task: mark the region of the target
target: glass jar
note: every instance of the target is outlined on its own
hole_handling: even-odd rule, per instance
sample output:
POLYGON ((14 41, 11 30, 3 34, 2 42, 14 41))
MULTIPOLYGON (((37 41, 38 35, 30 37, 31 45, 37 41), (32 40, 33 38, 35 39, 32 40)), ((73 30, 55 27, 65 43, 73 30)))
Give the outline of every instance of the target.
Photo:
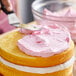
POLYGON ((44 25, 57 24, 61 26, 64 26, 68 28, 71 34, 73 40, 76 42, 76 9, 75 11, 76 7, 75 2, 64 0, 35 0, 32 5, 32 9, 33 15, 37 23, 40 24, 44 25), (71 11, 72 15, 70 13, 71 11))

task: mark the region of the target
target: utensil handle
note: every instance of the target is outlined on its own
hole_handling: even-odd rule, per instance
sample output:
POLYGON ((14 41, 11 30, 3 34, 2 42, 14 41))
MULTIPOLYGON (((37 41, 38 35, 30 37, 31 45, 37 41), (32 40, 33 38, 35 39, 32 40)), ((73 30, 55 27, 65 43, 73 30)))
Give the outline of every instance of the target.
POLYGON ((8 15, 9 14, 14 13, 13 9, 12 11, 8 11, 2 2, 2 0, 0 0, 1 8, 2 9, 4 13, 8 15))

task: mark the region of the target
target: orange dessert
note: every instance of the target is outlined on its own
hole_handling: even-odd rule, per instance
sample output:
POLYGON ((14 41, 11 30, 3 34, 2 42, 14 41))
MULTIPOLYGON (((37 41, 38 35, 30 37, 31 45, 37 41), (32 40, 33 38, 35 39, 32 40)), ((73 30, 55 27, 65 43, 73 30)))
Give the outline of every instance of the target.
MULTIPOLYGON (((20 32, 19 29, 18 30, 16 30, 6 33, 0 36, 0 55, 1 57, 0 57, 0 74, 2 74, 3 76, 72 76, 73 64, 74 63, 74 52, 73 49, 74 49, 74 44, 73 41, 71 39, 68 34, 65 36, 66 39, 66 36, 69 38, 69 40, 66 40, 67 41, 66 44, 65 44, 65 41, 63 45, 65 44, 65 45, 69 45, 67 46, 68 47, 63 50, 57 48, 59 50, 53 51, 52 50, 49 52, 51 55, 50 56, 46 54, 48 54, 48 52, 46 51, 47 49, 45 50, 46 52, 43 51, 42 54, 41 53, 40 49, 38 50, 39 53, 38 54, 39 54, 38 56, 36 54, 30 55, 30 54, 28 54, 28 53, 24 52, 24 50, 20 49, 20 47, 18 46, 18 40, 20 40, 27 36, 30 35, 30 34, 25 35, 25 34, 20 32), (57 51, 60 51, 61 50, 62 51, 57 53, 57 51), (43 54, 43 52, 46 53, 44 55, 42 55, 43 54), (53 54, 51 54, 51 51, 53 52, 53 54), (43 56, 46 55, 46 56, 43 56), (41 55, 39 56, 39 55, 41 55)), ((36 32, 34 32, 33 30, 31 35, 34 35, 34 36, 37 35, 37 36, 40 36, 38 38, 42 37, 42 40, 44 40, 45 41, 45 39, 43 39, 42 35, 45 34, 45 31, 43 30, 43 33, 39 34, 38 33, 40 30, 36 32), (37 34, 38 34, 38 35, 37 34)), ((49 27, 56 30, 56 29, 58 30, 56 27, 53 28, 53 27, 49 27)), ((59 39, 56 37, 56 39, 59 39)), ((39 45, 42 45, 42 44, 39 44, 39 45)), ((56 32, 58 34, 58 32, 56 32)), ((44 48, 44 46, 42 46, 44 48)), ((29 49, 27 51, 29 51, 29 49)), ((54 30, 53 30, 54 33, 54 30)), ((49 43, 51 40, 48 43, 49 43)), ((45 44, 46 45, 47 43, 45 44)), ((29 45, 32 46, 32 45, 29 45)), ((60 47, 61 48, 62 46, 60 47)), ((53 48, 54 49, 55 47, 53 48)), ((62 35, 60 34, 60 35, 62 35)), ((34 42, 33 43, 34 44, 34 42)), ((40 48, 40 46, 39 47, 40 48)), ((52 47, 50 46, 50 47, 52 47)), ((42 30, 42 29, 41 29, 42 30)), ((51 30, 52 31, 52 30, 51 30)), ((67 32, 66 33, 67 33, 67 32)), ((61 37, 62 38, 62 37, 61 37)), ((61 39, 62 40, 62 39, 61 39)), ((30 41, 30 40, 29 40, 30 41)), ((61 42, 61 41, 60 41, 61 42)), ((59 44, 59 43, 58 43, 59 44)), ((55 45, 55 44, 54 44, 55 45)), ((48 46, 48 45, 47 45, 48 46)), ((51 49, 51 48, 50 48, 51 49)), ((36 53, 36 52, 35 52, 36 53)))

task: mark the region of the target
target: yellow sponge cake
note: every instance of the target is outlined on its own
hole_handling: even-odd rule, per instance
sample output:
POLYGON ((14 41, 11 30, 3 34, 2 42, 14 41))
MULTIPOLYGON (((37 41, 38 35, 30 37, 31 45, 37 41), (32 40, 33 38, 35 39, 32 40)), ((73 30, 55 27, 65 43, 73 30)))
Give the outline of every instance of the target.
POLYGON ((10 32, 4 34, 0 36, 0 57, 1 55, 0 60, 0 74, 2 74, 4 76, 72 76, 73 65, 74 59, 74 53, 73 48, 74 50, 74 44, 72 40, 70 42, 70 47, 62 52, 58 54, 56 54, 52 56, 47 57, 33 56, 27 54, 21 51, 17 45, 18 40, 24 37, 25 34, 20 33, 19 30, 18 28, 18 30, 14 30, 10 32))

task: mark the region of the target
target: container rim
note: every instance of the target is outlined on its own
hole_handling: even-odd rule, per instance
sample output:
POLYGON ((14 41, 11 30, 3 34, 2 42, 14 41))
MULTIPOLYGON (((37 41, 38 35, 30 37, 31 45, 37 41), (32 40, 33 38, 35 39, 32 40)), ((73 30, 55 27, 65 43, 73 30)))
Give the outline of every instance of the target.
MULTIPOLYGON (((35 6, 34 6, 38 2, 42 0, 35 0, 32 4, 31 7, 32 8, 32 12, 34 12, 38 16, 40 17, 40 16, 45 16, 46 15, 34 9, 35 6), (40 16, 39 15, 40 15, 40 16)), ((58 19, 61 18, 61 19, 70 19, 68 21, 74 21, 75 20, 76 21, 76 17, 64 17, 64 16, 60 16, 58 17, 58 16, 53 16, 52 15, 50 16, 50 15, 47 15, 47 18, 52 17, 52 18, 56 18, 57 19, 58 18, 58 19)), ((61 1, 61 2, 67 2, 67 1, 61 1, 61 0, 57 0, 57 1, 53 0, 51 2, 58 2, 58 1, 61 1)), ((69 3, 74 4, 73 2, 69 1, 69 3)), ((50 1, 50 0, 49 0, 50 1)))

